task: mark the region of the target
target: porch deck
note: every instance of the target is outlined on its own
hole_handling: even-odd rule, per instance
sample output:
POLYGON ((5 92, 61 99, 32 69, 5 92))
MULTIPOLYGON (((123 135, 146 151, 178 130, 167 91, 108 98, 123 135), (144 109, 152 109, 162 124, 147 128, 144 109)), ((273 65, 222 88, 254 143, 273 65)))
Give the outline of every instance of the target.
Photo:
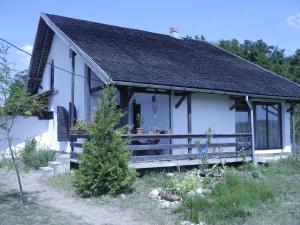
MULTIPOLYGON (((244 160, 250 161, 252 160, 251 133, 241 133, 239 134, 214 134, 210 136, 206 134, 125 134, 121 136, 128 140, 127 150, 133 153, 129 165, 137 169, 154 168, 200 165, 202 160, 209 164, 214 164, 221 161, 227 163, 240 162, 244 160), (163 139, 165 143, 160 144, 163 139)), ((79 163, 78 158, 77 160, 79 154, 74 150, 77 148, 82 148, 82 143, 78 142, 78 139, 88 139, 91 137, 86 133, 73 132, 70 134, 72 151, 71 154, 71 161, 79 163)))

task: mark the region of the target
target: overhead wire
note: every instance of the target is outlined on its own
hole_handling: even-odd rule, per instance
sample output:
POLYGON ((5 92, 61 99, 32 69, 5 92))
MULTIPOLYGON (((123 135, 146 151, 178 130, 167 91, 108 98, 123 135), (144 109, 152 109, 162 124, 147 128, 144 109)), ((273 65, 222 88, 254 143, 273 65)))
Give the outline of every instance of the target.
MULTIPOLYGON (((54 65, 51 63, 47 61, 46 64, 47 64, 54 67, 55 68, 56 68, 69 74, 72 75, 85 79, 89 79, 89 78, 84 76, 84 75, 77 74, 67 70, 61 67, 54 65)), ((32 56, 32 54, 26 51, 9 41, 7 41, 7 40, 0 37, 0 41, 4 42, 9 45, 18 50, 30 56, 31 58, 32 56)), ((98 80, 90 78, 90 80, 97 81, 99 82, 100 80, 99 78, 98 80)))

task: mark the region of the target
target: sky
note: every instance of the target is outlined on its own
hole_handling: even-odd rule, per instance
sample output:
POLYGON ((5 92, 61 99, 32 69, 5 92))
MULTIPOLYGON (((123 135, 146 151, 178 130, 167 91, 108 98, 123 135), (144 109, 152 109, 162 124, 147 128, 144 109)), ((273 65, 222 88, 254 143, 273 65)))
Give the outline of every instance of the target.
MULTIPOLYGON (((290 55, 294 53, 296 49, 300 48, 300 0, 196 0, 153 0, 149 1, 135 0, 109 0, 104 1, 100 0, 0 0, 0 37, 6 39, 25 50, 31 53, 35 37, 40 14, 42 12, 60 15, 114 25, 139 29, 159 33, 168 34, 170 27, 174 26, 178 27, 181 37, 199 35, 204 35, 208 41, 217 41, 221 39, 230 39, 235 38, 242 42, 245 39, 254 41, 260 39, 262 39, 269 44, 279 47, 286 50, 286 55, 290 55)), ((27 69, 30 61, 30 57, 11 48, 9 52, 9 60, 15 62, 15 68, 19 70, 27 69)))

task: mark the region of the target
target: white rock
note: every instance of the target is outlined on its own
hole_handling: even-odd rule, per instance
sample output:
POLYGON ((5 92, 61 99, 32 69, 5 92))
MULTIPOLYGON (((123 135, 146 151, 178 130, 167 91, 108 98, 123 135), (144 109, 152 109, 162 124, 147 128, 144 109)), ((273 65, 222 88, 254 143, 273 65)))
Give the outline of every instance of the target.
POLYGON ((192 197, 192 196, 196 195, 196 192, 192 190, 188 192, 187 195, 188 197, 192 197))
POLYGON ((208 189, 202 189, 202 193, 205 194, 211 194, 212 192, 212 190, 208 189))
POLYGON ((174 202, 169 202, 168 208, 174 208, 178 207, 181 203, 182 202, 176 201, 174 202))
POLYGON ((166 175, 169 177, 174 177, 174 173, 167 173, 166 175))
POLYGON ((187 196, 191 197, 196 195, 199 196, 204 196, 202 192, 202 190, 198 190, 198 188, 196 191, 192 190, 187 193, 187 196))
POLYGON ((200 187, 198 188, 197 188, 195 192, 198 194, 202 194, 203 193, 203 189, 200 187))
POLYGON ((201 221, 197 224, 187 221, 183 221, 182 223, 181 221, 181 225, 205 225, 206 223, 205 222, 201 222, 201 221))
POLYGON ((161 189, 156 189, 152 190, 149 194, 149 198, 154 199, 159 198, 159 196, 158 196, 161 191, 161 189))
POLYGON ((185 221, 181 222, 181 225, 188 225, 192 224, 188 221, 185 221))
POLYGON ((125 194, 122 194, 120 195, 121 199, 124 199, 122 200, 126 199, 126 195, 125 194))
POLYGON ((170 202, 162 200, 161 200, 158 207, 161 208, 169 208, 170 206, 170 202))

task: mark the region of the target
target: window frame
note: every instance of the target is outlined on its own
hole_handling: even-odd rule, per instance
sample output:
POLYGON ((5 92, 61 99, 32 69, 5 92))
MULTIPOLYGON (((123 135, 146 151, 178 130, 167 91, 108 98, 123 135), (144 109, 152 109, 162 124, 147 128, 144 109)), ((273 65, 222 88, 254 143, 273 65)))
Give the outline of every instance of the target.
MULTIPOLYGON (((241 102, 236 101, 235 104, 235 132, 238 133, 244 133, 237 130, 237 113, 241 112, 246 113, 247 113, 248 123, 249 128, 247 133, 251 133, 251 119, 250 110, 246 102, 243 101, 241 102)), ((251 137, 250 139, 247 137, 237 137, 236 140, 236 142, 241 142, 239 143, 247 142, 251 142, 251 137)), ((250 146, 244 146, 244 145, 242 146, 246 149, 244 150, 248 150, 252 147, 250 146)), ((240 150, 241 146, 237 146, 237 151, 240 150)))
POLYGON ((237 134, 237 128, 236 130, 237 126, 236 128, 237 124, 237 116, 236 114, 239 112, 246 112, 248 115, 249 134, 251 131, 251 120, 250 111, 246 103, 242 103, 244 104, 236 104, 235 106, 235 130, 237 134))
MULTIPOLYGON (((269 137, 269 114, 267 109, 266 112, 266 146, 268 147, 263 148, 259 148, 256 146, 255 147, 256 150, 267 150, 282 149, 283 147, 283 132, 282 127, 283 129, 282 122, 282 104, 279 102, 262 102, 256 101, 258 102, 254 102, 254 138, 256 139, 257 129, 257 122, 256 124, 257 114, 256 115, 257 108, 256 110, 257 105, 266 106, 268 107, 272 105, 278 105, 279 124, 280 134, 280 144, 278 147, 274 147, 270 148, 269 137)), ((256 143, 256 141, 255 140, 255 145, 256 143)))

